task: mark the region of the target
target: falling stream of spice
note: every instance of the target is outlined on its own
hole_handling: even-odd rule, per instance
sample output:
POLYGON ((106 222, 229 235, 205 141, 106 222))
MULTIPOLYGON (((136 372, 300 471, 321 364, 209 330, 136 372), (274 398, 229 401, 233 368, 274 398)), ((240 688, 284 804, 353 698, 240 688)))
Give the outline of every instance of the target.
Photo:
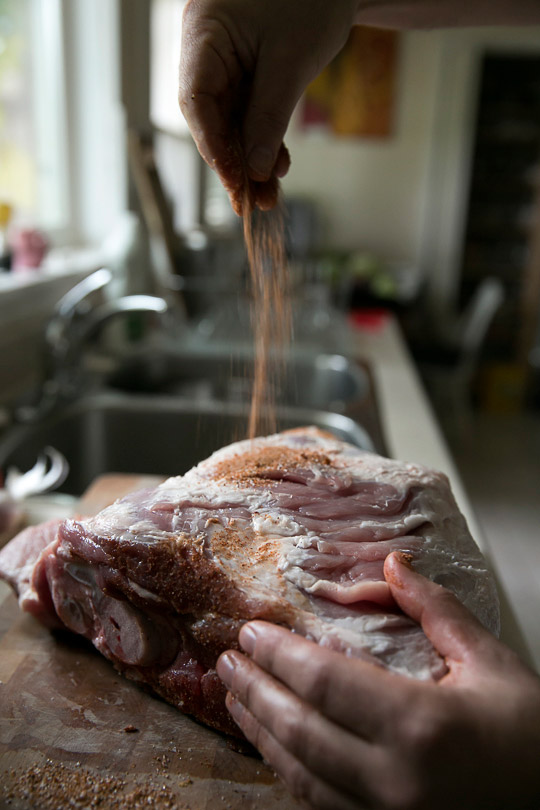
POLYGON ((243 218, 244 236, 250 273, 252 294, 251 305, 251 317, 254 340, 254 375, 248 431, 249 438, 274 432, 277 428, 276 419, 276 389, 285 370, 285 351, 291 336, 291 321, 289 277, 286 253, 283 209, 281 203, 269 211, 261 211, 253 208, 249 181, 246 181, 243 202, 243 218))

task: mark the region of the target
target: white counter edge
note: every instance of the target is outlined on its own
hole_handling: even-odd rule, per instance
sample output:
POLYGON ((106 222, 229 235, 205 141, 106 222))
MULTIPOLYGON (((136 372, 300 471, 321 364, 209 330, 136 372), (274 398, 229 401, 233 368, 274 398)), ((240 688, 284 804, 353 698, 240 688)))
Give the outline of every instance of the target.
POLYGON ((457 469, 396 321, 391 316, 380 328, 368 331, 358 329, 355 334, 352 354, 370 363, 376 385, 382 424, 390 455, 398 459, 422 464, 442 471, 448 476, 457 502, 466 519, 472 535, 485 556, 496 578, 501 606, 501 639, 518 653, 523 660, 532 665, 532 657, 507 596, 498 576, 494 559, 489 547, 489 542, 481 529, 457 469))

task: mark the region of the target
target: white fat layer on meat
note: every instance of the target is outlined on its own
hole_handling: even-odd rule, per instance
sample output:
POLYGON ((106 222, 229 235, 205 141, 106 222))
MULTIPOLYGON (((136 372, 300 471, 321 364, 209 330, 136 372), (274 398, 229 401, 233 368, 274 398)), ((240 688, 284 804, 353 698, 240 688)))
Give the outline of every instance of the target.
POLYGON ((444 660, 434 663, 432 646, 426 636, 410 621, 401 616, 394 616, 390 614, 379 614, 356 617, 333 618, 331 623, 308 614, 300 616, 296 629, 322 646, 342 652, 353 657, 366 657, 374 663, 383 663, 390 671, 420 680, 428 681, 432 679, 434 665, 442 675, 444 671, 444 660))
POLYGON ((259 565, 258 553, 270 544, 276 557, 285 555, 291 541, 281 535, 259 534, 246 522, 244 529, 239 524, 235 528, 237 543, 224 548, 219 542, 214 553, 214 536, 220 537, 223 527, 212 523, 208 528, 204 542, 204 550, 218 568, 234 578, 237 587, 249 597, 254 593, 254 582, 258 584, 259 595, 270 601, 274 601, 276 597, 288 599, 292 604, 299 608, 309 609, 309 599, 297 588, 292 588, 282 577, 276 577, 276 568, 272 565, 259 565))
POLYGON ((173 478, 169 479, 157 488, 152 499, 152 505, 170 504, 174 506, 183 501, 197 503, 211 504, 213 509, 219 509, 222 505, 236 504, 240 506, 246 506, 254 511, 262 508, 269 503, 269 494, 267 490, 254 488, 248 489, 225 486, 206 477, 202 477, 196 474, 199 468, 195 468, 182 477, 173 478))
POLYGON ((142 540, 146 543, 152 542, 157 543, 162 542, 166 535, 175 536, 170 533, 166 533, 156 528, 156 526, 150 521, 148 519, 137 521, 130 526, 130 535, 135 541, 142 540))
MULTIPOLYGON (((331 544, 329 542, 322 540, 316 533, 309 533, 305 535, 300 535, 295 537, 295 548, 300 549, 316 548, 323 553, 331 544)), ((279 569, 282 571, 286 570, 289 564, 290 560, 284 559, 286 560, 280 561, 279 569)))
MULTIPOLYGON (((182 477, 164 482, 157 491, 167 489, 170 482, 175 481, 179 483, 189 478, 191 486, 196 478, 202 478, 207 481, 217 466, 247 453, 268 447, 286 447, 296 451, 304 449, 319 451, 326 454, 331 458, 334 472, 342 472, 344 482, 358 477, 367 481, 371 480, 400 487, 413 481, 419 484, 428 484, 433 482, 434 476, 446 480, 444 474, 410 463, 406 463, 385 458, 321 434, 316 428, 307 428, 300 433, 282 433, 234 443, 217 451, 182 477)), ((318 473, 319 468, 314 466, 311 468, 318 473)))
POLYGON ((127 581, 130 588, 132 590, 140 597, 146 601, 159 603, 162 601, 160 597, 140 585, 131 579, 128 579, 127 581))
POLYGON ((257 533, 262 535, 294 537, 301 539, 299 536, 303 530, 300 524, 288 515, 280 514, 261 513, 255 512, 252 519, 253 530, 257 533))
POLYGON ((149 518, 141 519, 136 505, 127 500, 119 500, 93 517, 86 520, 87 524, 97 535, 104 536, 111 532, 120 539, 133 542, 156 543, 163 542, 164 534, 149 518))

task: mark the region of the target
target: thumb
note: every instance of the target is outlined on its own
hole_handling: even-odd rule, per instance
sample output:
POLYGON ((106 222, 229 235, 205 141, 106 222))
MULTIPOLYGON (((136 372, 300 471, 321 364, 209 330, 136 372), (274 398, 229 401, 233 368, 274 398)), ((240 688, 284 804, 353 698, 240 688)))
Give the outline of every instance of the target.
POLYGON ((273 172, 282 177, 289 166, 285 164, 282 143, 293 111, 309 80, 303 81, 298 73, 294 76, 290 76, 291 68, 275 59, 265 59, 261 57, 253 82, 243 124, 243 143, 248 173, 251 179, 260 182, 269 180, 273 172))
POLYGON ((462 605, 452 592, 414 571, 406 557, 397 551, 385 558, 384 574, 395 601, 404 612, 421 625, 426 635, 441 655, 446 658, 462 661, 477 658, 482 651, 498 643, 495 639, 466 607, 462 605))

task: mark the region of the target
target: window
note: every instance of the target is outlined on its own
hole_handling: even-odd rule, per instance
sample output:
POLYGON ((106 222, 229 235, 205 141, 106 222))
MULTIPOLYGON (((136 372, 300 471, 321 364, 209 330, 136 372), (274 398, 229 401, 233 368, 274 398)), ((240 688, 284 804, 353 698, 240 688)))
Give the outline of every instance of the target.
POLYGON ((61 0, 0 0, 0 200, 11 205, 19 218, 51 231, 68 225, 69 208, 66 163, 66 122, 63 63, 61 0))
POLYGON ((156 130, 155 140, 157 161, 163 183, 175 206, 175 225, 180 232, 188 232, 191 228, 202 225, 219 230, 228 230, 237 226, 237 222, 224 189, 214 173, 202 163, 178 105, 178 72, 179 68, 183 10, 187 0, 153 0, 151 26, 151 63, 150 108, 151 121, 156 130))
POLYGON ((190 132, 178 106, 178 74, 180 55, 183 10, 187 0, 153 0, 151 23, 151 76, 150 111, 152 123, 160 129, 180 135, 186 135, 190 132))
POLYGON ((16 221, 45 230, 56 245, 97 244, 106 237, 126 202, 125 122, 121 94, 119 0, 0 0, 0 201, 14 206, 16 221))

